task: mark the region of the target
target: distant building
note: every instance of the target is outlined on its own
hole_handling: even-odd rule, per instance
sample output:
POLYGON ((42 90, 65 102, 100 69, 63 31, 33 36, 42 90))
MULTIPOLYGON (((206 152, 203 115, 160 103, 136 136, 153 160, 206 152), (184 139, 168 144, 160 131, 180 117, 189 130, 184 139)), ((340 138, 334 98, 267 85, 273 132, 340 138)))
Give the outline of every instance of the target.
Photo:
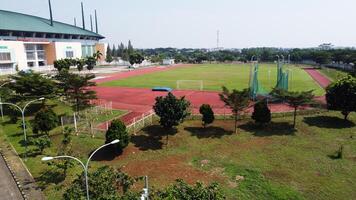
POLYGON ((171 65, 175 64, 175 60, 173 59, 163 59, 162 64, 165 65, 171 65))
POLYGON ((320 45, 317 47, 321 50, 329 50, 335 48, 333 47, 335 46, 330 43, 324 43, 320 45))
POLYGON ((2 10, 0 10, 0 73, 12 73, 16 70, 25 70, 32 69, 36 71, 40 71, 47 68, 52 65, 55 60, 65 58, 79 58, 93 55, 96 51, 100 51, 103 55, 101 59, 105 59, 106 49, 106 44, 98 42, 104 38, 102 35, 79 27, 35 16, 2 10))

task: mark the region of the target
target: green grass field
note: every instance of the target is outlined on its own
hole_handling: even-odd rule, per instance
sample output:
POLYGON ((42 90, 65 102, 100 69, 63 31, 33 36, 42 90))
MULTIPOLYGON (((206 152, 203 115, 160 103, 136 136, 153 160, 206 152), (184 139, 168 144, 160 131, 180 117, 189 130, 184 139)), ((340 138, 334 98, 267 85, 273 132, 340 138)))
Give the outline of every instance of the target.
MULTIPOLYGON (((229 88, 243 89, 248 87, 250 68, 250 64, 202 64, 200 65, 194 65, 191 67, 186 67, 176 68, 171 70, 142 75, 119 80, 104 83, 100 86, 116 86, 140 88, 150 88, 158 86, 164 86, 174 88, 178 85, 176 84, 177 80, 203 80, 204 90, 220 91, 222 86, 224 85, 229 88)), ((323 95, 324 91, 305 71, 297 67, 287 67, 291 70, 290 81, 290 87, 292 91, 315 90, 315 95, 323 95)), ((268 91, 276 85, 277 69, 275 64, 260 64, 259 73, 259 80, 264 90, 268 91)), ((198 89, 198 84, 192 84, 191 87, 189 85, 185 85, 186 89, 198 89)))
MULTIPOLYGON (((238 134, 233 134, 233 120, 217 120, 207 128, 203 129, 200 120, 189 120, 177 127, 177 131, 170 135, 167 144, 166 131, 156 124, 145 128, 137 134, 131 136, 131 142, 122 155, 98 162, 91 162, 91 171, 100 166, 109 165, 117 168, 121 168, 132 176, 149 175, 150 185, 156 188, 163 188, 178 178, 184 179, 190 183, 201 180, 206 183, 216 181, 220 183, 228 199, 284 199, 341 200, 355 198, 356 174, 356 139, 355 113, 350 114, 349 122, 343 120, 339 112, 329 112, 297 117, 297 130, 291 129, 292 117, 273 118, 271 124, 263 128, 257 126, 248 119, 239 122, 238 134), (333 158, 340 145, 344 145, 344 159, 333 158), (236 180, 236 176, 243 176, 245 180, 236 180)), ((83 170, 76 163, 68 172, 67 177, 63 177, 62 171, 41 161, 44 155, 57 155, 63 137, 59 127, 51 132, 52 146, 44 151, 43 155, 35 154, 30 155, 25 163, 48 199, 62 199, 63 192, 70 187, 72 182, 83 170)), ((72 154, 84 161, 93 150, 105 143, 104 134, 98 134, 94 139, 88 134, 82 134, 78 136, 72 136, 72 154)), ((0 129, 0 140, 2 144, 11 143, 20 155, 24 154, 23 137, 19 124, 9 124, 7 115, 0 129)), ((57 114, 68 113, 72 112, 70 107, 59 104, 53 104, 57 114)), ((31 144, 29 152, 36 152, 36 148, 31 144)), ((141 183, 133 189, 141 190, 141 183)), ((118 110, 114 115, 123 114, 118 110)), ((32 134, 29 128, 29 139, 32 134)))

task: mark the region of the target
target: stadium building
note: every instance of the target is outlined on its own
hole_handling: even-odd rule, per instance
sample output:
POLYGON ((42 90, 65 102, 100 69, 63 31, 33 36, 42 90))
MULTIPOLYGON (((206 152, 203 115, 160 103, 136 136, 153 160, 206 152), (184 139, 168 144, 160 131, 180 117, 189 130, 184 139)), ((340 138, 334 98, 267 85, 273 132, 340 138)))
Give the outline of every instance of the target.
POLYGON ((93 25, 91 19, 91 31, 85 29, 84 16, 83 19, 83 27, 78 27, 74 25, 54 21, 52 17, 51 6, 50 8, 51 15, 50 19, 8 11, 0 10, 0 74, 9 74, 21 70, 26 70, 31 69, 35 71, 44 71, 53 68, 53 62, 58 59, 69 58, 79 58, 93 55, 96 51, 100 51, 103 55, 101 59, 105 59, 106 48, 106 44, 98 42, 105 37, 98 33, 97 22, 95 13, 96 32, 93 31, 93 25))

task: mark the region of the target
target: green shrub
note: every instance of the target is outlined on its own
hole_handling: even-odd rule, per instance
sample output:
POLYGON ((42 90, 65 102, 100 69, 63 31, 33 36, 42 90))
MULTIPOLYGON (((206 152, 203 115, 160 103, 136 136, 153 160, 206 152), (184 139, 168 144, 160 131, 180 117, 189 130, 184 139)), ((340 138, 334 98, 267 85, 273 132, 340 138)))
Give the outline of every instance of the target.
POLYGON ((214 119, 215 121, 214 113, 210 105, 208 104, 204 104, 200 107, 199 111, 202 116, 202 120, 204 128, 209 124, 213 123, 214 119))
POLYGON ((254 110, 252 114, 252 119, 256 121, 255 122, 262 125, 265 124, 269 123, 271 120, 271 112, 269 108, 268 109, 267 101, 265 100, 264 100, 257 102, 254 106, 254 110))
POLYGON ((121 141, 113 146, 115 146, 115 150, 120 151, 122 151, 126 146, 127 148, 130 138, 129 133, 127 132, 125 124, 122 121, 118 120, 113 120, 109 128, 106 133, 106 139, 105 143, 107 144, 117 139, 118 139, 121 141))

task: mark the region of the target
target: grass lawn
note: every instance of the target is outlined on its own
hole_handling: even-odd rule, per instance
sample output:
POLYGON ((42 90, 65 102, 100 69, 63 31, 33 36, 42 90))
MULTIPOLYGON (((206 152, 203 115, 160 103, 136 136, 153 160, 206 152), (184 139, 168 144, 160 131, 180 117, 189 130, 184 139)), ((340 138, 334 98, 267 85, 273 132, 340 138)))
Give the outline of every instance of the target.
MULTIPOLYGON (((69 178, 63 180, 64 177, 56 170, 52 170, 54 166, 48 166, 47 163, 42 162, 41 159, 44 155, 50 155, 55 156, 59 151, 63 137, 62 132, 62 128, 58 127, 50 132, 50 136, 52 144, 50 148, 45 149, 43 155, 38 154, 37 149, 30 141, 34 138, 30 125, 28 123, 27 134, 29 143, 28 150, 28 158, 24 162, 38 183, 43 189, 45 194, 48 199, 61 199, 63 190, 67 186, 71 184, 72 178, 76 176, 78 172, 81 172, 81 168, 76 165, 73 169, 69 170, 69 178), (63 184, 56 185, 60 182, 63 184)), ((12 124, 8 122, 9 118, 5 116, 4 122, 1 123, 0 135, 1 139, 11 143, 18 153, 20 155, 24 158, 25 149, 23 132, 20 121, 20 119, 17 124, 12 124)), ((72 144, 74 148, 74 152, 73 155, 85 160, 87 156, 93 149, 93 147, 98 147, 104 143, 104 133, 96 131, 96 135, 93 139, 90 134, 82 133, 72 138, 72 144)), ((72 114, 73 112, 70 107, 59 102, 47 101, 47 104, 52 106, 57 115, 72 114)), ((113 114, 102 114, 97 117, 97 124, 101 123, 120 116, 126 112, 118 110, 113 110, 113 114)), ((33 103, 33 107, 29 107, 29 111, 36 109, 32 108, 39 106, 33 103)), ((26 119, 27 122, 33 118, 33 116, 27 116, 26 119)))
POLYGON ((318 71, 320 72, 326 76, 332 81, 335 81, 341 78, 342 77, 347 75, 348 73, 337 69, 329 68, 323 68, 318 71))
MULTIPOLYGON (((98 152, 100 156, 96 157, 90 165, 92 169, 105 165, 110 165, 119 168, 133 176, 149 175, 150 186, 157 188, 165 187, 176 179, 181 178, 190 183, 198 181, 209 182, 216 181, 221 184, 228 199, 308 199, 336 200, 351 199, 356 196, 356 132, 356 114, 352 113, 349 118, 351 122, 344 122, 340 113, 336 112, 325 112, 320 114, 297 116, 297 131, 291 130, 292 117, 274 118, 273 123, 263 129, 256 126, 249 120, 239 122, 239 134, 233 134, 233 121, 227 120, 217 120, 210 127, 203 129, 199 120, 186 121, 175 130, 169 131, 168 144, 166 135, 167 131, 156 124, 145 128, 136 135, 131 135, 131 142, 121 156, 113 157, 107 152, 98 152), (340 146, 344 145, 344 159, 335 159, 333 156, 340 146)), ((61 199, 63 193, 82 170, 76 163, 68 172, 67 177, 62 176, 62 171, 39 160, 45 155, 57 155, 63 136, 59 128, 51 132, 52 146, 44 151, 43 155, 38 155, 34 146, 28 148, 33 152, 25 163, 42 188, 48 199, 61 199)), ((104 135, 97 135, 93 139, 88 133, 72 137, 72 147, 73 155, 85 161, 90 153, 104 143, 104 135)), ((3 122, 0 137, 5 137, 16 149, 20 154, 24 153, 22 130, 18 124, 11 124, 3 122)), ((58 113, 72 112, 69 107, 57 104, 54 108, 58 113)), ((141 190, 141 182, 134 188, 141 190)))
MULTIPOLYGON (((99 85, 104 86, 117 86, 141 88, 151 88, 157 86, 164 86, 174 88, 176 88, 176 80, 203 80, 204 84, 204 90, 209 90, 220 91, 222 86, 224 85, 230 88, 242 89, 248 87, 250 68, 250 64, 202 64, 200 65, 194 65, 191 67, 186 67, 176 68, 171 70, 142 75, 119 80, 103 83, 99 85)), ((324 91, 305 71, 298 67, 287 67, 291 70, 290 83, 291 90, 299 91, 309 89, 314 89, 317 96, 318 95, 323 95, 324 91)), ((277 69, 275 64, 260 64, 259 73, 259 81, 263 88, 267 91, 274 87, 276 83, 277 69)), ((196 84, 191 89, 197 89, 196 84)))

